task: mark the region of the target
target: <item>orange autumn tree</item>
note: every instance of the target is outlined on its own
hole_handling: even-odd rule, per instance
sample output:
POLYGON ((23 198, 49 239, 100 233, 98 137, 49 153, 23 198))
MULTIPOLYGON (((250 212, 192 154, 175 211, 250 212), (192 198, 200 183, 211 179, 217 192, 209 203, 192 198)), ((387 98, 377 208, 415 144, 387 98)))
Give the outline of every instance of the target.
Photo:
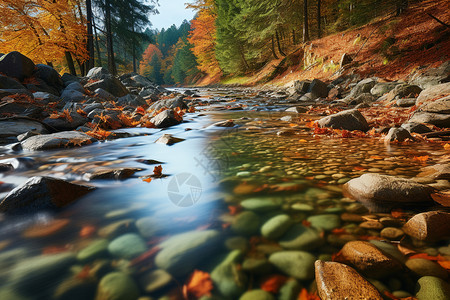
POLYGON ((158 47, 154 44, 149 44, 142 56, 142 60, 140 62, 139 71, 141 75, 143 75, 149 73, 151 68, 150 64, 152 60, 154 55, 157 55, 159 59, 162 59, 162 54, 158 47))
POLYGON ((85 44, 86 38, 86 31, 84 19, 80 14, 84 9, 79 1, 59 0, 0 0, 0 9, 2 13, 0 20, 0 52, 5 53, 12 51, 19 51, 30 58, 37 63, 45 63, 60 62, 65 57, 67 52, 74 56, 78 61, 83 61, 88 58, 85 44))
POLYGON ((216 8, 214 0, 198 0, 194 3, 187 6, 191 8, 198 10, 197 17, 192 21, 190 34, 188 40, 194 47, 191 49, 196 57, 198 65, 198 69, 212 77, 220 76, 222 73, 218 62, 215 55, 216 39, 216 28, 215 23, 217 16, 216 8))

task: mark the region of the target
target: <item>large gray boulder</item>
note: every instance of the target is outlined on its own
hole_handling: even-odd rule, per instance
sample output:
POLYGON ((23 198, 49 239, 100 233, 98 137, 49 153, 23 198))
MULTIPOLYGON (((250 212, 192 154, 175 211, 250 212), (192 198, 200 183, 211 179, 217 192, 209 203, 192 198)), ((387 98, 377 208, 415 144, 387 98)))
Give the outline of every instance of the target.
POLYGON ((370 93, 371 89, 377 84, 377 79, 375 78, 365 78, 367 79, 362 80, 355 85, 352 89, 346 99, 356 98, 362 94, 366 93, 370 93))
POLYGON ((432 87, 439 84, 445 83, 450 81, 450 61, 447 61, 437 68, 430 69, 422 74, 415 75, 410 81, 410 84, 414 84, 419 86, 424 89, 432 87))
POLYGON ((27 77, 31 77, 35 69, 35 65, 32 60, 17 51, 13 51, 0 57, 0 73, 10 77, 18 78, 21 81, 27 77))
POLYGON ((86 77, 93 80, 97 80, 104 79, 102 78, 106 75, 110 75, 110 73, 106 68, 100 67, 95 67, 91 69, 90 69, 87 74, 86 77))
POLYGON ((314 79, 309 85, 308 89, 308 93, 311 93, 313 97, 313 100, 319 98, 326 98, 328 95, 329 89, 326 83, 325 83, 318 79, 314 79))
POLYGON ((62 91, 64 87, 64 83, 61 77, 57 71, 53 68, 47 65, 41 64, 37 64, 36 66, 36 70, 34 74, 34 76, 42 80, 48 85, 53 88, 58 92, 58 96, 61 91, 62 91))
POLYGON ((16 120, 4 120, 0 121, 0 137, 7 137, 16 136, 30 131, 34 131, 38 133, 47 133, 46 127, 39 122, 25 119, 18 119, 16 120))
POLYGON ((435 203, 431 197, 432 189, 426 185, 420 184, 413 180, 384 175, 368 173, 349 181, 343 187, 343 191, 346 196, 355 199, 360 202, 370 210, 374 212, 389 212, 395 208, 406 208, 417 209, 431 206, 435 203))
POLYGON ((95 189, 94 187, 76 184, 50 177, 31 177, 28 181, 9 192, 0 204, 0 211, 5 213, 12 214, 34 213, 40 210, 55 209, 63 207, 71 203, 95 189))
POLYGON ((342 129, 351 131, 356 130, 364 131, 365 132, 369 130, 369 126, 366 120, 362 114, 358 110, 354 109, 352 110, 348 110, 337 113, 323 118, 317 121, 320 127, 329 127, 335 129, 342 129))
POLYGON ((183 121, 179 119, 181 118, 177 118, 173 109, 167 109, 169 110, 165 110, 154 117, 149 121, 154 124, 157 128, 164 128, 180 124, 183 121))
POLYGON ((146 102, 141 96, 132 94, 128 94, 128 95, 121 97, 117 99, 117 104, 119 104, 121 106, 130 106, 135 107, 148 105, 147 104, 146 102))
POLYGON ((450 96, 449 96, 433 101, 427 102, 422 105, 415 111, 413 115, 409 121, 417 123, 426 123, 434 125, 440 127, 450 127, 450 96))
POLYGON ((44 134, 30 137, 21 143, 23 149, 35 151, 36 150, 46 150, 60 148, 66 148, 87 145, 97 140, 84 133, 73 131, 67 131, 65 132, 61 132, 50 134, 44 134))
POLYGON ((432 86, 423 90, 419 95, 416 101, 416 106, 419 106, 426 102, 431 101, 442 98, 446 96, 450 95, 450 81, 449 83, 445 83, 437 85, 432 86))
POLYGON ((0 89, 25 89, 25 87, 20 83, 16 80, 10 77, 6 76, 0 74, 0 89))
POLYGON ((105 90, 111 94, 116 97, 122 97, 128 94, 129 93, 125 86, 118 79, 111 75, 103 75, 101 79, 97 81, 89 83, 85 86, 85 88, 93 92, 97 89, 100 88, 105 90))

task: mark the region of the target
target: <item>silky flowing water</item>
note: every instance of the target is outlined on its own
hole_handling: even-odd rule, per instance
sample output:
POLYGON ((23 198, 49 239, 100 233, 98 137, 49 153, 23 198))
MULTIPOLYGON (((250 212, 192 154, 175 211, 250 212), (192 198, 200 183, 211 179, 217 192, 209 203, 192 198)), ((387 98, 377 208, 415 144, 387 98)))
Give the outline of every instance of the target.
MULTIPOLYGON (((119 131, 129 136, 79 148, 40 152, 14 152, 6 148, 1 150, 0 162, 12 162, 16 170, 0 175, 2 197, 13 187, 33 176, 48 176, 86 183, 86 174, 96 168, 135 167, 143 170, 124 180, 94 180, 87 183, 99 188, 82 199, 58 212, 46 211, 24 216, 0 216, 0 299, 133 299, 133 287, 145 299, 183 299, 187 296, 194 300, 196 295, 182 290, 194 270, 212 273, 231 251, 241 251, 235 261, 236 268, 235 289, 243 291, 259 288, 268 277, 286 274, 267 263, 267 258, 284 247, 275 239, 262 238, 260 230, 263 223, 275 216, 286 213, 295 224, 308 228, 322 227, 318 237, 324 242, 308 251, 317 258, 328 260, 349 240, 380 240, 380 228, 361 225, 365 221, 385 219, 395 225, 397 221, 389 214, 371 214, 356 202, 343 196, 341 186, 350 179, 370 172, 410 178, 418 174, 421 168, 438 162, 445 153, 441 144, 385 144, 374 138, 335 138, 313 135, 303 120, 313 118, 308 115, 295 115, 295 124, 279 121, 286 106, 273 104, 262 109, 256 101, 244 100, 231 103, 222 103, 243 95, 213 93, 213 97, 205 97, 205 101, 216 100, 213 105, 198 107, 206 111, 185 115, 185 123, 165 130, 136 128, 119 131), (196 263, 189 269, 166 279, 144 275, 157 269, 153 260, 162 242, 182 232, 215 230, 221 234, 211 251, 190 254, 196 263), (132 287, 127 296, 98 296, 99 282, 105 274, 118 271, 130 275, 132 287), (132 234, 145 242, 145 249, 126 258, 113 255, 108 251, 107 244, 125 234, 132 234), (56 260, 57 266, 45 262, 45 258, 70 252, 75 255, 99 240, 105 241, 104 249, 86 259, 56 260), (154 143, 164 132, 185 140, 171 146, 154 143), (161 163, 165 177, 153 179, 149 182, 143 180, 161 163), (236 126, 227 128, 210 126, 215 122, 232 118, 236 126), (333 215, 332 222, 322 221, 317 224, 311 216, 333 215), (245 104, 244 110, 222 110, 225 106, 245 104), (246 212, 251 212, 251 218, 241 217, 246 212), (153 289, 146 288, 153 283, 153 289)), ((402 291, 413 296, 416 278, 405 276, 400 278, 387 276, 374 281, 377 287, 391 292, 402 291)), ((284 292, 274 293, 280 299, 296 299, 302 287, 312 292, 315 288, 312 279, 287 281, 284 292)), ((415 251, 438 255, 448 244, 415 244, 415 251)), ((222 273, 220 280, 232 280, 222 273)), ((398 246, 400 239, 387 244, 398 246)), ((124 247, 140 247, 132 244, 124 247)))

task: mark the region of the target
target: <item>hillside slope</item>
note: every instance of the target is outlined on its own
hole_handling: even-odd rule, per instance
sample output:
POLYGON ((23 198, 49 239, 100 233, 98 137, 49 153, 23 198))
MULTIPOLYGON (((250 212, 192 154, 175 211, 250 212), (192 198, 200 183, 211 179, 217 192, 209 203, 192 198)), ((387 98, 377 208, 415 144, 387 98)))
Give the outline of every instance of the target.
MULTIPOLYGON (((404 79, 414 71, 421 72, 429 68, 435 67, 450 59, 450 29, 433 19, 429 14, 450 25, 449 0, 426 0, 410 6, 407 11, 398 16, 392 15, 377 19, 365 26, 331 35, 302 45, 302 49, 289 57, 286 61, 276 60, 267 63, 265 67, 257 73, 243 78, 231 78, 221 81, 225 83, 235 83, 245 85, 267 84, 281 86, 290 85, 295 80, 318 78, 324 80, 333 78, 346 73, 358 73, 363 77, 375 76, 391 80, 404 79), (352 63, 339 70, 339 63, 344 52, 348 54, 354 59, 352 63), (278 69, 278 76, 273 76, 274 70, 280 63, 284 63, 278 69)), ((209 81, 205 80, 203 84, 209 81)))

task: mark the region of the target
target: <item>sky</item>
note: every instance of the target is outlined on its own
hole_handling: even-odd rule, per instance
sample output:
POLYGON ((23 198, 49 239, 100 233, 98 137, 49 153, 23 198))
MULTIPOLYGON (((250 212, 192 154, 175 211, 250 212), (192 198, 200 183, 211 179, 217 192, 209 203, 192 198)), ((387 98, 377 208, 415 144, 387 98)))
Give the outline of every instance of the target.
POLYGON ((185 3, 193 1, 187 0, 159 0, 159 4, 158 11, 161 13, 158 15, 150 15, 150 20, 153 24, 153 28, 160 30, 163 28, 169 28, 174 23, 177 27, 181 24, 184 19, 191 20, 195 14, 194 10, 189 9, 185 9, 185 3))

